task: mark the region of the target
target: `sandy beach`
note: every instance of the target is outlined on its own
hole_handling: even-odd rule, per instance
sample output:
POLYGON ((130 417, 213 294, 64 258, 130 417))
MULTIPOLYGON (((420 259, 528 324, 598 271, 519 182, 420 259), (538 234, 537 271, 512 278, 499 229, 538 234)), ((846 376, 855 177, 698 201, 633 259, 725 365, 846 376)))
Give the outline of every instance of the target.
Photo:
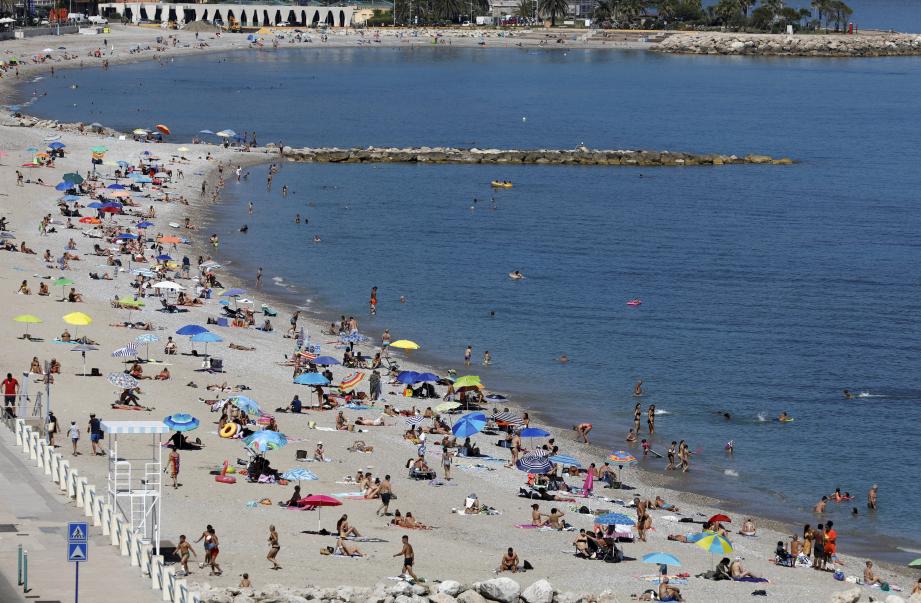
MULTIPOLYGON (((828 601, 833 593, 853 587, 825 572, 772 564, 777 541, 790 542, 791 528, 756 518, 757 536, 737 535, 746 516, 732 514, 729 537, 745 568, 769 583, 714 581, 694 576, 712 569, 721 556, 666 537, 700 532, 702 522, 721 511, 719 501, 669 489, 627 465, 622 478, 632 489, 610 489, 597 482, 592 496, 557 502, 535 501, 517 496, 527 474, 506 464, 509 450, 495 445, 500 436, 473 436, 483 453, 500 460, 455 457, 449 482, 408 479, 407 461, 416 457, 417 445, 405 439, 406 417, 383 416, 384 426, 355 426, 355 431, 336 431, 336 410, 279 413, 295 395, 313 404, 313 389, 292 383, 292 368, 284 362, 294 351, 294 340, 284 337, 292 311, 255 287, 253 277, 216 269, 222 289, 185 313, 160 312, 160 297, 147 297, 145 309, 131 313, 131 320, 149 322, 161 341, 150 345, 151 356, 161 362, 142 365, 146 377, 168 367, 170 380, 142 380, 140 402, 151 411, 115 410, 110 407, 121 392, 104 377, 127 366, 110 354, 146 331, 115 326, 128 319, 129 310, 112 308, 112 298, 134 295, 126 257, 121 271, 93 252, 94 244, 114 247, 86 223, 69 230, 57 204, 62 193, 53 188, 68 171, 86 175, 92 146, 106 146, 105 162, 122 160, 135 167, 150 150, 174 176, 159 187, 148 185, 130 197, 138 204, 105 220, 131 230, 149 206, 155 209, 141 265, 157 263, 153 243, 163 234, 191 238, 193 242, 164 249, 174 258, 190 257, 195 277, 196 258, 208 255, 207 232, 170 227, 169 223, 200 223, 222 168, 224 181, 232 180, 234 167, 279 160, 274 149, 239 150, 211 145, 147 144, 66 128, 20 125, 32 122, 3 113, 0 126, 0 206, 16 246, 23 242, 35 255, 0 250, 0 297, 5 309, 0 325, 0 368, 22 381, 33 357, 61 362, 52 390, 54 412, 62 429, 57 441, 68 451, 65 430, 74 420, 83 433, 74 465, 100 487, 106 480, 106 457, 90 455, 86 428, 90 412, 105 420, 160 420, 175 413, 190 413, 202 422, 188 437, 201 439, 202 450, 181 450, 180 488, 163 488, 163 539, 175 545, 182 533, 194 540, 211 523, 221 539, 221 577, 197 566, 204 552, 198 542, 190 581, 217 587, 236 586, 246 571, 255 585, 375 586, 401 574, 400 537, 408 535, 416 553, 415 572, 429 583, 448 579, 468 583, 491 579, 507 546, 535 569, 511 576, 524 587, 544 577, 558 590, 592 594, 610 589, 621 602, 652 587, 658 565, 642 563, 643 555, 662 551, 682 560, 668 572, 691 575, 674 581, 687 601, 734 602, 763 587, 771 600, 828 601), (209 472, 247 456, 240 440, 220 438, 211 402, 230 396, 206 387, 226 385, 253 399, 275 418, 290 444, 266 454, 273 468, 284 471, 301 466, 315 473, 319 480, 301 482, 301 493, 339 496, 342 506, 321 510, 322 526, 331 531, 343 513, 369 542, 355 542, 366 555, 357 559, 319 553, 336 542, 334 537, 304 533, 317 529, 317 511, 290 510, 275 504, 291 497, 294 484, 218 483, 209 472), (613 564, 575 557, 573 543, 580 528, 591 529, 596 512, 637 513, 623 504, 636 496, 652 501, 658 495, 680 511, 654 510, 647 540, 619 544, 629 561, 613 564), (207 320, 221 315, 219 291, 237 286, 257 309, 256 327, 265 319, 258 311, 263 302, 277 310, 273 332, 207 325, 207 320), (389 511, 408 512, 432 529, 404 529, 375 514, 380 500, 364 499, 345 478, 361 471, 390 476, 395 496, 389 511), (175 331, 188 323, 208 326, 224 340, 209 345, 208 352, 223 359, 224 373, 201 373, 202 359, 188 355, 190 342, 175 331), (99 350, 87 353, 87 368, 98 368, 102 377, 82 377, 81 355, 55 340, 64 329, 97 342, 99 350), (576 531, 525 529, 533 501, 544 514, 557 507, 576 531), (53 167, 20 167, 53 140, 67 145, 53 167), (455 513, 471 494, 500 513, 493 516, 455 513), (277 572, 266 559, 269 524, 277 527, 280 545, 277 572), (62 275, 72 281, 83 302, 60 301, 62 290, 49 284, 62 275), (60 317, 76 310, 92 316, 93 323, 76 331, 60 317), (25 327, 11 318, 28 312, 44 321, 30 326, 30 334, 44 341, 21 340, 25 327), (329 462, 297 462, 296 451, 305 450, 309 458, 322 441, 329 462), (76 245, 67 271, 55 265, 72 237, 76 245), (39 222, 50 213, 55 233, 40 235, 39 222), (174 337, 180 354, 165 356, 163 347, 168 336, 174 337), (358 439, 374 450, 370 453, 349 451, 358 439), (112 280, 91 280, 90 272, 112 274, 112 280), (36 295, 41 282, 50 286, 49 296, 36 295), (16 293, 25 280, 32 295, 16 293), (49 265, 42 257, 47 249, 55 260, 49 265), (206 179, 209 195, 199 193, 206 179), (17 186, 17 169, 26 181, 17 186)), ((0 43, 0 59, 16 56, 26 62, 0 79, 0 95, 8 98, 9 88, 51 68, 98 68, 102 61, 164 60, 180 54, 250 48, 244 36, 200 36, 209 46, 197 49, 193 34, 117 26, 106 38, 115 55, 89 56, 103 41, 98 37, 35 38, 0 43), (78 57, 70 61, 33 63, 25 59, 47 47, 60 46, 78 57), (155 49, 157 35, 176 35, 179 43, 155 49), (149 50, 128 54, 135 45, 149 50)), ((401 410, 439 405, 446 387, 436 386, 439 399, 410 399, 384 376, 382 398, 371 409, 343 409, 348 422, 381 417, 384 403, 401 410)), ((561 454, 601 466, 609 451, 577 443, 574 431, 550 429, 561 454)), ((329 324, 298 322, 325 354, 342 357, 335 336, 323 333, 329 324)), ((878 572, 907 599, 916 578, 899 568, 883 567, 878 572)), ((847 555, 847 542, 839 542, 839 568, 847 576, 863 576, 864 559, 847 555)), ((367 35, 331 35, 327 46, 367 44, 367 35)), ((369 358, 379 351, 380 333, 362 331, 370 340, 355 347, 369 358)), ((126 456, 140 456, 149 446, 146 438, 120 442, 126 456)), ((423 370, 407 351, 391 350, 402 370, 423 370)), ((427 462, 442 476, 440 446, 427 445, 427 462)), ((425 33, 414 39, 383 36, 381 45, 424 44, 425 33)), ((112 184, 114 165, 99 167, 100 185, 112 184)), ((479 35, 451 36, 451 44, 479 44, 479 35)), ((864 598, 885 599, 886 593, 864 586, 864 598)), ((334 383, 355 371, 333 365, 334 383)), ((190 289, 194 281, 176 276, 169 278, 190 289)), ((574 490, 582 486, 582 476, 566 480, 574 490)), ((36 392, 41 377, 31 376, 28 389, 36 392)), ((523 413, 511 401, 493 405, 523 413)), ((513 38, 495 38, 495 44, 516 44, 513 38)), ((367 377, 355 390, 368 393, 367 377)), ((78 203, 84 206, 94 200, 81 196, 78 203)))

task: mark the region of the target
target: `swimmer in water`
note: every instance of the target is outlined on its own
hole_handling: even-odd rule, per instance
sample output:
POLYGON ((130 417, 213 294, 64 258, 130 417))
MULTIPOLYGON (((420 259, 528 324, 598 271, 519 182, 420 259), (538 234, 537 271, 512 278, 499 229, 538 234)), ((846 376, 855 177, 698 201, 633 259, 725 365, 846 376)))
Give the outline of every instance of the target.
POLYGON ((843 392, 843 394, 846 399, 850 399, 854 398, 854 395, 850 393, 848 389, 844 389, 843 392))
POLYGON ((788 415, 789 414, 785 411, 784 410, 778 418, 778 421, 783 422, 787 422, 793 419, 788 415))
POLYGON ((644 382, 641 378, 635 385, 633 389, 633 395, 636 396, 641 396, 644 394, 643 389, 643 384, 644 382))
POLYGON ((726 443, 725 448, 725 449, 730 456, 732 456, 734 449, 734 442, 735 441, 731 440, 726 443))
POLYGON ((524 279, 524 275, 518 270, 512 271, 514 272, 509 273, 509 278, 513 279, 514 280, 519 280, 524 279))
POLYGON ((314 240, 315 243, 320 243, 321 241, 321 239, 319 235, 315 235, 313 240, 314 240))
POLYGON ((562 354, 558 359, 559 363, 565 364, 569 362, 569 358, 566 354, 562 354))
POLYGON ((248 232, 248 225, 244 224, 244 225, 240 227, 239 231, 242 233, 244 233, 248 232))
POLYGON ((254 204, 251 200, 248 204, 248 212, 249 214, 253 214, 254 204))

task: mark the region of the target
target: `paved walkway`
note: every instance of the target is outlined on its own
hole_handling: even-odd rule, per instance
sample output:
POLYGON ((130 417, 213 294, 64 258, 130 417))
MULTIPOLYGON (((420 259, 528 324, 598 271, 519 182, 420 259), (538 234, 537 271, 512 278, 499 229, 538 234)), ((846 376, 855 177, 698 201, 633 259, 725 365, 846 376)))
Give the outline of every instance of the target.
MULTIPOLYGON (((0 424, 0 600, 4 603, 72 602, 74 598, 74 566, 66 561, 66 529, 68 521, 85 521, 83 514, 33 465, 27 465, 21 452, 15 448, 15 436, 0 424), (19 543, 28 551, 30 592, 23 595, 21 586, 17 588, 17 553, 19 543)), ((153 591, 137 570, 128 566, 127 558, 122 558, 97 529, 90 528, 89 561, 80 565, 80 601, 99 603, 118 602, 147 603, 162 600, 159 591, 153 591)))

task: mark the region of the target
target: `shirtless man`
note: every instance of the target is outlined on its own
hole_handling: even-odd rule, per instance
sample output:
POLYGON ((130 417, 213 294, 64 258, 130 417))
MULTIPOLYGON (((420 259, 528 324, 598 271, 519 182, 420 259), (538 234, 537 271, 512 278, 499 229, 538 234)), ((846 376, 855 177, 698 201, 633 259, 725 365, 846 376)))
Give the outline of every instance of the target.
POLYGON ((633 395, 638 397, 643 395, 644 394, 642 386, 644 382, 641 378, 634 386, 633 391, 633 395))
POLYGON ((588 434, 592 429, 592 423, 581 423, 583 424, 574 425, 573 428, 581 439, 584 444, 589 444, 588 434))
POLYGON ((185 535, 180 535, 178 543, 176 547, 176 553, 180 560, 180 564, 185 576, 190 575, 188 564, 190 553, 198 557, 190 542, 188 542, 185 535))
POLYGON ((869 510, 877 510, 877 500, 878 488, 877 484, 873 484, 868 493, 867 505, 869 510))
POLYGON ((826 507, 828 499, 828 496, 823 496, 821 500, 815 505, 814 509, 814 513, 818 513, 820 514, 825 512, 826 507))
POLYGON ((395 557, 403 556, 404 560, 401 574, 404 576, 409 575, 414 581, 420 581, 413 571, 414 557, 414 552, 413 548, 409 543, 409 537, 405 534, 402 538, 402 550, 392 556, 395 557))
POLYGON ((743 567, 741 563, 741 557, 736 557, 730 566, 730 572, 734 581, 743 578, 759 578, 754 575, 743 567))
POLYGON ((376 515, 381 515, 385 516, 389 515, 389 503, 391 499, 392 493, 390 480, 391 478, 388 473, 378 487, 378 492, 382 505, 376 510, 376 515))
POLYGON ((552 508, 546 524, 553 528, 558 530, 562 530, 566 525, 565 521, 561 520, 565 513, 560 511, 556 508, 552 508))
POLYGON ((500 562, 500 566, 498 572, 510 571, 517 574, 519 565, 519 559, 512 547, 509 547, 507 551, 503 556, 500 562))
POLYGON ((684 600, 678 588, 670 585, 668 577, 662 577, 660 583, 658 591, 659 601, 673 601, 680 602, 684 600))

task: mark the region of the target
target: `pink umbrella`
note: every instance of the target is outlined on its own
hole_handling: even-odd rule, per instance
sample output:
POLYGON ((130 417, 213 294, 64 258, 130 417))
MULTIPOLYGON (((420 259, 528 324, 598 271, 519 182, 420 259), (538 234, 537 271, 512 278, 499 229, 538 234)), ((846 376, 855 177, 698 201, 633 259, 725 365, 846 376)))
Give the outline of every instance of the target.
POLYGON ((320 508, 324 506, 341 506, 341 501, 333 497, 325 495, 312 495, 307 497, 303 498, 298 501, 298 506, 305 510, 308 509, 317 508, 318 512, 318 532, 321 528, 320 517, 320 508))

